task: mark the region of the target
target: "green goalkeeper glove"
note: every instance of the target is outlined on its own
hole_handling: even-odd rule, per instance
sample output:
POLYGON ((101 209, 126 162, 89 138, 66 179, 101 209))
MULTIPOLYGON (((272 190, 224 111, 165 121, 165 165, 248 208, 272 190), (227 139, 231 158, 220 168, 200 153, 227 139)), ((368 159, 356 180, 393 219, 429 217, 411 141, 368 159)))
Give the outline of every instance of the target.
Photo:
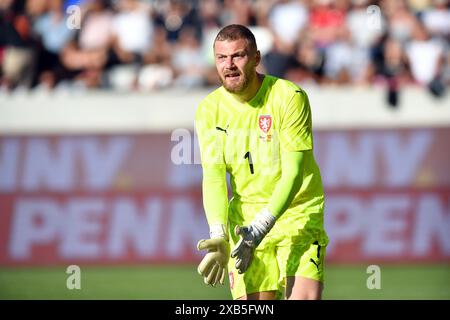
POLYGON ((236 258, 235 266, 240 274, 244 273, 248 268, 252 261, 254 251, 256 248, 271 229, 275 223, 276 219, 267 208, 264 208, 255 218, 249 226, 236 226, 235 230, 235 234, 241 236, 241 238, 231 253, 231 258, 236 258))
POLYGON ((230 248, 224 225, 213 225, 210 229, 210 235, 211 239, 203 239, 198 242, 197 247, 198 250, 208 250, 207 254, 204 257, 199 265, 197 270, 199 274, 203 276, 205 284, 215 286, 219 281, 223 286, 225 278, 227 265, 230 254, 230 248))

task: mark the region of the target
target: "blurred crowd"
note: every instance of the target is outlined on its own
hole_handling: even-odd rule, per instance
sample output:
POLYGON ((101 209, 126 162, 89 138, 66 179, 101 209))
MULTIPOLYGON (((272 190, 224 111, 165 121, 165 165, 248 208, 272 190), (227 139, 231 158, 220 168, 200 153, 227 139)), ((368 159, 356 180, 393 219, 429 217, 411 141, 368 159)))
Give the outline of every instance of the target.
POLYGON ((397 89, 405 84, 422 86, 438 97, 443 95, 450 82, 450 6, 447 0, 387 0, 383 1, 349 0, 112 0, 0 0, 0 83, 2 90, 12 90, 19 87, 36 90, 50 90, 63 87, 104 88, 150 91, 170 87, 190 88, 216 85, 220 82, 215 71, 212 50, 212 40, 219 29, 227 24, 236 23, 247 25, 254 31, 263 57, 259 71, 289 79, 300 84, 304 83, 346 85, 385 85, 389 90, 389 102, 395 104, 397 89))

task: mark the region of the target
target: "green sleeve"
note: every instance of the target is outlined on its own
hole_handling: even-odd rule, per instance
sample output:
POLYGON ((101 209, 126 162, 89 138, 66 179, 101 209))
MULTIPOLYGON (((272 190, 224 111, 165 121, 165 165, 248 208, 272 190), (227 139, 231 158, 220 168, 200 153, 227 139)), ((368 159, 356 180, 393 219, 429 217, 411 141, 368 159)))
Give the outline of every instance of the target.
POLYGON ((297 90, 283 110, 282 119, 280 130, 280 143, 281 149, 285 152, 312 150, 313 148, 312 123, 310 104, 307 94, 302 90, 297 90))
POLYGON ((223 134, 218 136, 218 132, 215 128, 214 113, 210 105, 205 102, 202 102, 196 112, 196 129, 200 150, 203 175, 202 184, 203 204, 205 213, 209 226, 216 224, 222 224, 227 225, 228 215, 228 195, 226 179, 226 167, 223 156, 223 134))
POLYGON ((276 185, 269 202, 268 208, 273 215, 278 218, 287 210, 295 196, 298 192, 302 183, 302 171, 304 155, 304 152, 312 152, 310 151, 298 151, 296 152, 284 152, 281 157, 282 165, 282 174, 276 185))
POLYGON ((203 179, 202 184, 203 200, 203 204, 209 227, 210 226, 216 224, 222 224, 227 225, 228 215, 228 194, 226 180, 226 172, 225 165, 215 165, 217 166, 203 168, 203 179))

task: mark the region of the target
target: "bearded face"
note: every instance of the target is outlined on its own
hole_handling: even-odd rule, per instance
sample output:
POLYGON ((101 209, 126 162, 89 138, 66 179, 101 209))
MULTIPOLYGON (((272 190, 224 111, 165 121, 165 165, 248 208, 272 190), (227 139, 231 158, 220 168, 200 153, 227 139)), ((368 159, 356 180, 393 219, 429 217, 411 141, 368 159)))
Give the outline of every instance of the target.
POLYGON ((228 91, 235 94, 239 94, 245 91, 256 75, 255 70, 258 63, 257 54, 249 50, 247 41, 244 39, 234 40, 216 41, 214 46, 216 67, 221 81, 224 88, 228 91))

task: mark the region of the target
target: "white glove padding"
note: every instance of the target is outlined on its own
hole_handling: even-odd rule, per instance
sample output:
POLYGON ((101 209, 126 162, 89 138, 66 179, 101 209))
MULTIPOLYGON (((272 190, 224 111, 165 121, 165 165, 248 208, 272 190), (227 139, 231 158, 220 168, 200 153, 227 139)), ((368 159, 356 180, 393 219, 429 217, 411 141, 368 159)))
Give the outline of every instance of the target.
POLYGON ((211 239, 203 239, 198 242, 197 247, 198 250, 209 250, 197 268, 198 273, 204 277, 204 283, 214 286, 219 282, 224 285, 226 269, 230 254, 230 249, 225 225, 219 224, 210 226, 210 235, 211 239))
POLYGON ((239 273, 241 274, 245 272, 251 264, 253 257, 253 253, 256 248, 271 229, 275 223, 276 219, 270 212, 268 209, 264 208, 248 226, 235 226, 235 234, 241 236, 241 238, 231 253, 231 257, 236 259, 235 266, 239 273))

